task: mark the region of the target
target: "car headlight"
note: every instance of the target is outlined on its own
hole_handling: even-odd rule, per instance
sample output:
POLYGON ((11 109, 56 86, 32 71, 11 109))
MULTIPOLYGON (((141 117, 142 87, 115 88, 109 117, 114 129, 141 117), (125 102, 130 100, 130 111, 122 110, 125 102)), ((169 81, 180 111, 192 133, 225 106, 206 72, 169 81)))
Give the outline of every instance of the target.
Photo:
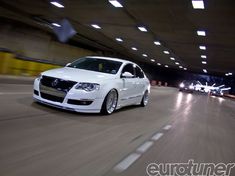
POLYGON ((186 86, 182 83, 178 86, 180 86, 180 88, 184 88, 186 86))
POLYGON ((190 84, 189 89, 194 89, 194 87, 195 86, 191 85, 190 84))
POLYGON ((99 84, 95 83, 90 83, 80 82, 82 83, 78 83, 78 85, 76 85, 75 89, 79 89, 87 91, 99 90, 100 86, 99 84))

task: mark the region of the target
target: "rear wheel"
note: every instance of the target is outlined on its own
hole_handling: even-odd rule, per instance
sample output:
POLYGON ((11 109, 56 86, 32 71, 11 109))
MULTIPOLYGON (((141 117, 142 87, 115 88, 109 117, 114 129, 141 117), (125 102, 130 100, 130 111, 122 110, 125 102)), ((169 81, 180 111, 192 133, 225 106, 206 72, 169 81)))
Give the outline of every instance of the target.
POLYGON ((141 104, 139 104, 143 107, 144 107, 148 104, 149 98, 149 94, 147 90, 146 90, 141 101, 141 104))
POLYGON ((104 114, 108 115, 109 114, 114 113, 112 112, 116 109, 118 98, 117 91, 115 89, 111 89, 113 90, 110 90, 108 94, 107 94, 105 98, 101 109, 101 113, 104 114))

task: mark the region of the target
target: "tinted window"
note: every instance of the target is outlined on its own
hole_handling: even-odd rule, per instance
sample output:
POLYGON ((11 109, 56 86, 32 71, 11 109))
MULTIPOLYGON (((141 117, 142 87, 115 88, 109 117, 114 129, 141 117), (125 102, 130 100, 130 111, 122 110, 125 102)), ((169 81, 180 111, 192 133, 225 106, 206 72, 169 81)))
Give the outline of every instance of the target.
POLYGON ((134 69, 133 64, 128 64, 126 65, 125 65, 122 71, 122 73, 127 72, 132 73, 130 74, 136 75, 134 73, 134 69))
POLYGON ((139 78, 144 78, 144 74, 142 70, 141 70, 137 65, 135 69, 136 73, 136 77, 139 78))
POLYGON ((82 58, 75 61, 68 66, 69 67, 81 69, 87 70, 100 72, 112 74, 116 74, 117 73, 119 69, 122 64, 122 62, 110 60, 95 58, 82 58))

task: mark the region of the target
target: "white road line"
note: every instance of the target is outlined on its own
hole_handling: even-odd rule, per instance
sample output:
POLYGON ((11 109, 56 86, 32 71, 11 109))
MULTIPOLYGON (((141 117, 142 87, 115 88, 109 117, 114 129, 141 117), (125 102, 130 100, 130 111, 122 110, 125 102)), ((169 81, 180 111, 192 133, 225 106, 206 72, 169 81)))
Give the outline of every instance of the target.
POLYGON ((160 139, 163 135, 163 133, 156 133, 156 134, 152 136, 151 140, 156 141, 160 139))
POLYGON ((152 141, 148 141, 144 143, 143 144, 135 150, 137 151, 137 152, 142 154, 143 153, 147 151, 153 144, 153 142, 152 141))
POLYGON ((171 125, 167 125, 163 128, 165 130, 169 130, 172 126, 171 125))
POLYGON ((121 172, 125 170, 137 160, 141 155, 142 154, 133 153, 131 154, 127 157, 114 167, 114 171, 119 172, 121 172))
POLYGON ((32 94, 32 92, 0 92, 0 95, 17 95, 20 94, 18 95, 23 94, 32 94))

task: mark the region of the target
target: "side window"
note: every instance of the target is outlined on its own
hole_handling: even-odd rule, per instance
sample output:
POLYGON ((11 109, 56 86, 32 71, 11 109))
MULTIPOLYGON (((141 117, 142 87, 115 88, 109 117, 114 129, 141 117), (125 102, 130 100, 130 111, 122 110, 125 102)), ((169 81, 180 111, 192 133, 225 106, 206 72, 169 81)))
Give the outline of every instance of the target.
POLYGON ((135 69, 136 73, 136 77, 139 78, 144 78, 144 74, 142 70, 141 70, 137 65, 135 69))
POLYGON ((130 74, 135 75, 134 70, 133 64, 129 64, 125 65, 122 71, 122 73, 127 72, 132 73, 130 74))

